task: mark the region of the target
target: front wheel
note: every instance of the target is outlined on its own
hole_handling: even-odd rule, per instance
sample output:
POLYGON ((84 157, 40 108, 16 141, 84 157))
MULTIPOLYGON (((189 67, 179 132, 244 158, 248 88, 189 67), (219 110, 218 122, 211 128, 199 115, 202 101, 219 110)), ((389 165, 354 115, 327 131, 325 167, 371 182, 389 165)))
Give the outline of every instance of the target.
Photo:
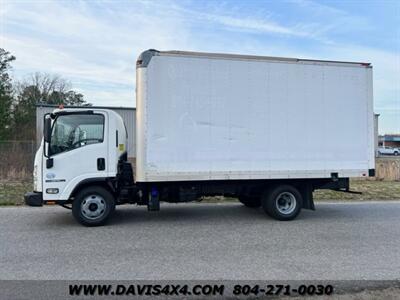
POLYGON ((88 226, 99 226, 104 224, 115 209, 115 200, 112 194, 104 188, 99 186, 94 186, 85 188, 78 193, 75 198, 72 204, 72 212, 74 217, 77 221, 83 225, 88 226))
POLYGON ((289 185, 279 185, 268 190, 263 194, 262 201, 262 205, 264 210, 267 214, 275 219, 283 221, 287 221, 295 219, 299 213, 300 213, 303 201, 301 194, 298 189, 293 186, 289 185))

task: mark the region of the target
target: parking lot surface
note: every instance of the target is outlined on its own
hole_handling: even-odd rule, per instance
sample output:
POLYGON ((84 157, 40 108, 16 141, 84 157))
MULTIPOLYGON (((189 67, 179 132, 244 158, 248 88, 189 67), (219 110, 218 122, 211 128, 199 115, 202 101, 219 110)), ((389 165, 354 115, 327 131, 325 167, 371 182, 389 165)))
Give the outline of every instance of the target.
POLYGON ((290 222, 279 222, 268 217, 261 210, 245 208, 238 203, 217 204, 213 203, 173 204, 163 204, 160 212, 147 212, 146 207, 126 206, 118 207, 114 216, 107 226, 91 228, 84 227, 76 223, 69 210, 58 207, 31 208, 25 207, 12 207, 0 208, 0 279, 162 279, 183 280, 197 279, 218 280, 223 279, 246 280, 252 279, 267 280, 317 279, 339 280, 346 279, 391 280, 400 278, 400 202, 383 201, 362 203, 318 203, 316 212, 303 210, 298 219, 290 222))

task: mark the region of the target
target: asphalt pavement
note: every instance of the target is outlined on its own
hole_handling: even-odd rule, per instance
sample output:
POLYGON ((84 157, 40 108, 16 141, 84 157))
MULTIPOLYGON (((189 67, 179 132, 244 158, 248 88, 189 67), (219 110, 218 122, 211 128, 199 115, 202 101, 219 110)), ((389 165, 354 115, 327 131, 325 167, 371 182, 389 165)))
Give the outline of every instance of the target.
POLYGON ((114 216, 107 226, 91 228, 84 227, 76 223, 69 210, 59 207, 32 208, 28 207, 0 207, 0 279, 62 279, 66 280, 89 279, 115 279, 228 280, 315 280, 400 280, 400 202, 388 201, 360 203, 318 203, 315 211, 303 210, 298 219, 290 222, 275 221, 264 214, 261 209, 248 209, 237 203, 217 204, 213 203, 163 204, 160 212, 147 212, 146 207, 118 206, 114 216))

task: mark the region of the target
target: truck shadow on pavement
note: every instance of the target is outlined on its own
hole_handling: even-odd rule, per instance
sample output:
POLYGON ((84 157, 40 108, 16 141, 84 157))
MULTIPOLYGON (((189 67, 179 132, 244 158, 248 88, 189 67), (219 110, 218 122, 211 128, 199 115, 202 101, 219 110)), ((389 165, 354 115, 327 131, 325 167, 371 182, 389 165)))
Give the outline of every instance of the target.
POLYGON ((233 203, 228 205, 210 204, 197 204, 188 206, 184 204, 169 205, 165 207, 161 207, 161 210, 157 212, 148 212, 145 207, 131 207, 127 206, 117 208, 113 216, 108 224, 110 225, 148 223, 178 223, 182 225, 184 223, 191 224, 196 223, 201 224, 207 222, 211 222, 215 224, 228 222, 233 224, 238 223, 252 223, 262 221, 268 223, 288 223, 301 222, 309 220, 326 220, 332 218, 340 218, 340 213, 344 210, 332 208, 320 208, 315 212, 304 210, 301 213, 295 220, 288 222, 280 222, 273 219, 264 213, 263 208, 247 208, 240 204, 233 203), (316 215, 322 211, 322 215, 316 215))
POLYGON ((232 222, 259 219, 265 219, 265 215, 262 214, 261 210, 246 208, 239 204, 226 205, 210 204, 197 204, 188 206, 184 204, 169 205, 162 207, 160 211, 156 212, 148 212, 146 207, 135 207, 137 208, 123 207, 117 208, 113 217, 108 224, 149 223, 147 222, 155 223, 194 223, 213 222, 217 223, 222 222, 232 222))

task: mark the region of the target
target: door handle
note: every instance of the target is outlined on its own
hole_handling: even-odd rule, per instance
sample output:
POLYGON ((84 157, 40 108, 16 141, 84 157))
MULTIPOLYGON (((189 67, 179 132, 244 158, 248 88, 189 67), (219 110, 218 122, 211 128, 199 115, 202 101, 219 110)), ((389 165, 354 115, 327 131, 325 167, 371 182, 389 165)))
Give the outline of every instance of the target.
POLYGON ((105 170, 105 159, 103 158, 98 158, 97 161, 97 169, 100 171, 105 170))
POLYGON ((46 168, 49 169, 53 167, 54 163, 53 158, 47 158, 46 161, 46 168))

